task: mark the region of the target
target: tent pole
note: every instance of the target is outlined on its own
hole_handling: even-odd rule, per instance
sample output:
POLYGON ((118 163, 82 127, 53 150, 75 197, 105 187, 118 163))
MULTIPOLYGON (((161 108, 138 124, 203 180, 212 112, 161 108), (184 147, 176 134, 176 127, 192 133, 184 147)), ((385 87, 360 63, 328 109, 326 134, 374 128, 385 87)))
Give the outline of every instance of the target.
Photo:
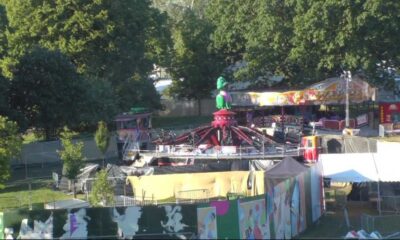
POLYGON ((370 148, 369 140, 367 139, 368 152, 370 153, 373 159, 374 164, 376 172, 378 178, 377 187, 377 206, 379 215, 381 215, 381 203, 380 186, 380 177, 378 169, 376 163, 373 153, 371 153, 370 148))

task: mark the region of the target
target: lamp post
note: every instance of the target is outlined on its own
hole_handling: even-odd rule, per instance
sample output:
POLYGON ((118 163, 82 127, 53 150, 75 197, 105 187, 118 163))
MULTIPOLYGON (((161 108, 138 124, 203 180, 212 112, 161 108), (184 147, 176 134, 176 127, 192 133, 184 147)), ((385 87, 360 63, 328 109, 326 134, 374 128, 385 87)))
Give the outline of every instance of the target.
POLYGON ((346 81, 346 99, 345 120, 345 127, 348 128, 349 128, 349 83, 351 80, 352 76, 350 71, 344 71, 343 75, 346 81))

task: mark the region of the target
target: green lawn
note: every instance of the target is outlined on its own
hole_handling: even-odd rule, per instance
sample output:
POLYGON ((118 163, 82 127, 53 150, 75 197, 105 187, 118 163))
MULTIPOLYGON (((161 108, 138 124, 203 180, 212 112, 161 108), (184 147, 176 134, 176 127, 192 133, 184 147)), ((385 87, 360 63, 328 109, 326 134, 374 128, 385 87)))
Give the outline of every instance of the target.
POLYGON ((329 209, 314 225, 310 227, 304 232, 298 236, 298 239, 339 239, 344 237, 349 231, 354 230, 356 231, 361 230, 361 216, 363 213, 367 214, 376 215, 379 213, 377 211, 370 202, 363 202, 353 201, 347 203, 346 208, 348 213, 348 217, 350 225, 350 227, 347 226, 346 221, 344 208, 338 207, 333 209, 329 209))
MULTIPOLYGON (((31 204, 33 209, 42 209, 45 203, 54 201, 59 200, 68 199, 72 199, 73 195, 64 193, 60 191, 56 191, 52 190, 52 180, 34 179, 29 179, 31 180, 16 181, 11 184, 8 184, 5 189, 0 190, 0 211, 7 209, 17 208, 21 207, 28 208, 31 204), (29 190, 29 182, 30 184, 31 190, 29 190)), ((83 198, 83 195, 78 195, 78 198, 83 198)))

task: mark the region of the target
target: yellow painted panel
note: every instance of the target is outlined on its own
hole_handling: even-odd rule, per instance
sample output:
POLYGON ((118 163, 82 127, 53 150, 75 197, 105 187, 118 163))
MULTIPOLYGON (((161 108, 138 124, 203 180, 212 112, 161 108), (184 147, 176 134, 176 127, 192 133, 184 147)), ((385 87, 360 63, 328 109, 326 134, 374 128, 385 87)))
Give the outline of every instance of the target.
POLYGON ((206 196, 198 193, 207 191, 207 197, 215 197, 226 196, 228 192, 245 193, 250 196, 252 196, 264 194, 264 171, 255 171, 253 174, 253 183, 251 189, 248 189, 248 180, 250 172, 248 171, 231 171, 229 172, 219 172, 197 173, 172 174, 162 175, 143 176, 139 177, 133 176, 127 178, 133 188, 133 192, 138 196, 148 198, 152 198, 155 200, 161 200, 183 195, 184 192, 188 198, 203 198, 206 196))

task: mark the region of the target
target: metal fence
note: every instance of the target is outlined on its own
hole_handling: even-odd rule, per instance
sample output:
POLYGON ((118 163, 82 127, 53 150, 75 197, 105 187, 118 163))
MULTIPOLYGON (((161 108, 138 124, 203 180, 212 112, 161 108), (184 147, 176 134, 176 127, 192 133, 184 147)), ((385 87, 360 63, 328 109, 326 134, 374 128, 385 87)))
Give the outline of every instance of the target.
POLYGON ((397 233, 400 232, 400 215, 371 215, 363 213, 361 216, 361 229, 363 229, 368 232, 377 231, 382 235, 392 235, 397 233))
POLYGON ((385 213, 400 214, 400 196, 381 196, 381 211, 385 213))
POLYGON ((179 191, 176 193, 176 203, 185 203, 204 202, 209 202, 210 198, 210 193, 208 189, 195 189, 191 190, 179 191))

